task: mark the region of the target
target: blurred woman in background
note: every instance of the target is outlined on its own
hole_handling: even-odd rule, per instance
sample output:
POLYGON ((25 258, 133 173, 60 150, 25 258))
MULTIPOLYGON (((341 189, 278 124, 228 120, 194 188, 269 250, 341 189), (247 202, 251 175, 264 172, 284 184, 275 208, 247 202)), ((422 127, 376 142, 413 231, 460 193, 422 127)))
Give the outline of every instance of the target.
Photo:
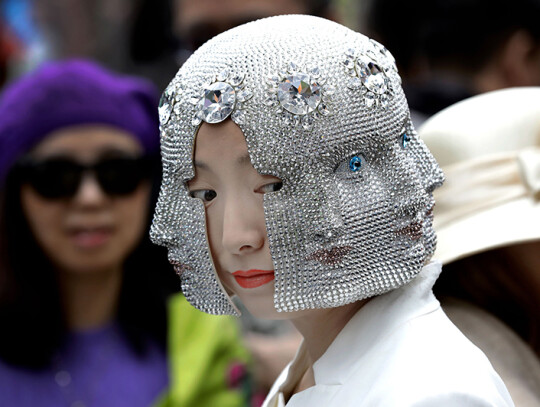
POLYGON ((168 295, 178 290, 177 281, 161 250, 150 243, 147 237, 152 193, 152 178, 157 175, 158 127, 156 91, 147 82, 133 78, 117 76, 89 62, 70 61, 49 64, 9 86, 0 100, 0 327, 0 406, 147 406, 157 399, 168 385, 166 353, 167 322, 166 301, 168 295))

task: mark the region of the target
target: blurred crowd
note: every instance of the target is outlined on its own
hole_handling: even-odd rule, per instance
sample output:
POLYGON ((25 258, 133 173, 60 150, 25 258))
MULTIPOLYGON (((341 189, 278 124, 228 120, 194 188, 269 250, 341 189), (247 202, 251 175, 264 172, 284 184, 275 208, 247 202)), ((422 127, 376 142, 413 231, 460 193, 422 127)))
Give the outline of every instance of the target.
POLYGON ((279 14, 312 14, 344 23, 384 44, 396 59, 415 125, 448 177, 445 186, 436 192, 435 227, 440 235, 437 256, 445 264, 435 291, 451 319, 490 358, 518 406, 540 406, 540 179, 540 0, 468 0, 362 0, 0 0, 0 279, 0 405, 67 406, 77 407, 101 405, 223 406, 258 405, 285 364, 292 358, 301 338, 288 323, 261 321, 244 314, 241 321, 205 315, 190 308, 180 293, 179 283, 164 251, 148 242, 148 229, 160 179, 157 106, 160 95, 187 57, 212 36, 248 21, 279 14))
POLYGON ((329 0, 228 1, 206 0, 198 2, 187 0, 108 0, 91 1, 83 0, 3 0, 1 4, 2 38, 2 65, 8 76, 14 78, 48 60, 82 57, 92 59, 115 71, 147 77, 163 90, 184 60, 203 43, 217 34, 242 23, 267 16, 283 14, 314 14, 334 19, 334 8, 329 0))

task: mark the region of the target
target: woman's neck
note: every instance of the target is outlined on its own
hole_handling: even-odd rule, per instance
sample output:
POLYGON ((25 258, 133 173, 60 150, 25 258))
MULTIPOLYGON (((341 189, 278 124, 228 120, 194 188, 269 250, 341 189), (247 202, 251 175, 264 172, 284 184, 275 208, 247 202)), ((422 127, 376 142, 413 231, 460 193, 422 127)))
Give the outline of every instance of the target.
MULTIPOLYGON (((304 346, 309 357, 309 366, 308 371, 304 378, 314 377, 311 373, 313 364, 323 355, 334 340, 357 311, 365 305, 369 299, 366 299, 335 308, 313 310, 313 311, 292 320, 292 322, 296 328, 302 335, 304 339, 304 346)), ((307 383, 303 385, 301 390, 315 384, 312 378, 313 383, 307 383)))
POLYGON ((67 325, 70 330, 83 330, 90 329, 101 326, 111 321, 115 317, 122 284, 122 269, 118 269, 91 273, 79 273, 59 272, 59 279, 60 289, 62 300, 62 304, 67 325))

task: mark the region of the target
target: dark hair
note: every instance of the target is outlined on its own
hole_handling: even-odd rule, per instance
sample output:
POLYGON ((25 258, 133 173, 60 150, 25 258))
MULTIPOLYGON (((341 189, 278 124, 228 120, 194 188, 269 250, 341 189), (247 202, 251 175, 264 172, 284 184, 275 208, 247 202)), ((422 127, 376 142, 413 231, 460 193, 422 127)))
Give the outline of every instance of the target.
MULTIPOLYGON (((52 264, 37 243, 22 211, 20 201, 20 185, 16 172, 12 170, 8 175, 4 190, 0 192, 0 322, 3 331, 0 337, 0 358, 9 364, 33 368, 43 368, 49 365, 54 352, 61 347, 67 331, 61 304, 56 276, 52 264)), ((125 263, 123 279, 117 314, 117 320, 122 331, 135 352, 142 356, 145 352, 150 338, 165 349, 167 330, 166 300, 170 294, 179 291, 179 281, 168 262, 164 249, 150 243, 147 232, 125 263)), ((155 203, 156 191, 154 186, 151 203, 155 203)), ((153 186, 159 185, 156 179, 153 186)))
POLYGON ((311 15, 322 17, 327 17, 331 9, 332 1, 330 0, 304 0, 307 7, 307 13, 311 15))
MULTIPOLYGON (((213 37, 226 30, 231 29, 239 25, 262 18, 271 16, 256 11, 254 14, 238 15, 232 16, 231 20, 226 20, 219 22, 201 22, 191 27, 184 33, 184 37, 179 39, 185 49, 193 52, 213 37)), ((294 3, 303 8, 303 14, 307 14, 320 17, 332 18, 332 0, 295 0, 294 3)))
POLYGON ((414 70, 414 61, 422 58, 433 68, 449 67, 465 73, 474 72, 481 68, 490 60, 508 37, 518 29, 526 30, 535 40, 540 41, 540 0, 515 0, 510 7, 508 2, 503 0, 417 0, 406 2, 399 0, 371 0, 366 10, 365 23, 369 34, 382 42, 393 54, 400 69, 406 77, 410 70, 414 70))
POLYGON ((499 248, 471 256, 445 265, 441 274, 434 287, 434 294, 442 300, 446 297, 458 298, 469 302, 491 313, 511 328, 540 355, 540 321, 537 315, 537 307, 535 299, 535 293, 515 277, 519 275, 518 265, 506 253, 505 248, 499 248))

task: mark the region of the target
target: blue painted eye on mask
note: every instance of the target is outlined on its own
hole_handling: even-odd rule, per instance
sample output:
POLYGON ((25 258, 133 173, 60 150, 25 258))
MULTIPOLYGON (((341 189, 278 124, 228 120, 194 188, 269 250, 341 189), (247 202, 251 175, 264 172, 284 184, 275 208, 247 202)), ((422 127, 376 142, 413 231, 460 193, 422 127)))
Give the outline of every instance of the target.
POLYGON ((362 179, 362 175, 365 171, 367 167, 367 162, 364 155, 357 153, 352 155, 347 158, 343 159, 335 169, 334 172, 340 179, 344 179, 355 180, 362 179))
POLYGON ((364 160, 362 156, 356 155, 350 159, 349 164, 349 170, 352 172, 357 172, 361 170, 364 165, 364 160))
POLYGON ((408 134, 407 131, 400 136, 401 140, 401 145, 403 149, 407 148, 411 140, 411 138, 408 134))

